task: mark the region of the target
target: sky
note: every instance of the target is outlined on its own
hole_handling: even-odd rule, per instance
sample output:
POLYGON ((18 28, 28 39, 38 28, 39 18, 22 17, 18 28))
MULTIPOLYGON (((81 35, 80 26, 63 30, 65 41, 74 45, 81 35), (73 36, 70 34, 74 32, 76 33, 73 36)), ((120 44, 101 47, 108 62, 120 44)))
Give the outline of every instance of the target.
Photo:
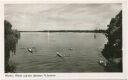
POLYGON ((5 12, 4 10, 5 19, 9 21, 13 26, 13 29, 16 29, 24 31, 29 31, 54 30, 88 30, 103 29, 107 29, 107 26, 112 18, 113 18, 120 12, 121 8, 121 4, 117 3, 113 3, 97 4, 78 4, 74 3, 76 4, 5 4, 5 12))

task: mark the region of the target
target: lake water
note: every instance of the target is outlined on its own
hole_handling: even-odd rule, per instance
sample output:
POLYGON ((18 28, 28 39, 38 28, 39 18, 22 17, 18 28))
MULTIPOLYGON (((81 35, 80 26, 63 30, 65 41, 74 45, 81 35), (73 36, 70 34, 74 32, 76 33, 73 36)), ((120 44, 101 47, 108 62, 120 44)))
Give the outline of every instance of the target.
POLYGON ((107 40, 104 34, 100 33, 74 33, 70 32, 66 33, 62 32, 61 33, 57 32, 55 33, 39 32, 23 32, 22 34, 21 32, 21 37, 18 42, 16 50, 16 55, 11 55, 10 60, 16 68, 16 72, 21 73, 28 73, 35 72, 33 73, 44 72, 104 72, 104 67, 101 66, 96 62, 100 60, 105 60, 103 56, 101 54, 102 48, 103 50, 104 45, 107 41, 107 40), (33 54, 28 51, 27 48, 32 48, 33 50, 33 54), (56 55, 57 51, 60 55, 61 53, 62 58, 56 55), (96 35, 96 38, 94 38, 94 35, 96 35))

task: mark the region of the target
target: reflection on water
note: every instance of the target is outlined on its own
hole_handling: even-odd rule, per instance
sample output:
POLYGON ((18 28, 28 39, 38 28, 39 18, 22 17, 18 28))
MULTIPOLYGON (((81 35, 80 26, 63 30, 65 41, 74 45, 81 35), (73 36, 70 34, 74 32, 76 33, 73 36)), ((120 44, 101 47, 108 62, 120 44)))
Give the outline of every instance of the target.
POLYGON ((27 32, 29 33, 21 33, 21 37, 17 45, 16 50, 16 55, 14 55, 10 57, 10 61, 12 62, 14 71, 17 72, 104 72, 104 68, 97 63, 97 61, 102 60, 100 59, 105 60, 103 56, 102 57, 101 52, 104 47, 104 43, 105 43, 108 41, 102 33, 60 33, 44 33, 40 32, 34 33, 27 32))

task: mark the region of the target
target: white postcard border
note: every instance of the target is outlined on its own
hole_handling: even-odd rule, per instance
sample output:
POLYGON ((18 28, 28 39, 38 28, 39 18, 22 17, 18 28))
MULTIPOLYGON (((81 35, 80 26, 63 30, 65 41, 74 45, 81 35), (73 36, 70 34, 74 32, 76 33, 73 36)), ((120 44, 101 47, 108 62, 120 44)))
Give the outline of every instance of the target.
MULTIPOLYGON (((1 29, 0 34, 0 54, 1 52, 0 59, 1 64, 0 66, 1 78, 6 79, 4 80, 9 79, 9 77, 5 77, 6 74, 9 75, 9 74, 13 75, 18 74, 26 75, 31 74, 31 75, 36 74, 40 74, 44 75, 46 74, 53 75, 57 75, 54 77, 43 77, 42 79, 126 79, 128 74, 128 67, 127 69, 128 65, 127 63, 128 55, 128 40, 127 36, 128 32, 127 21, 128 21, 127 14, 128 16, 127 5, 127 1, 125 0, 42 0, 44 1, 40 0, 21 0, 23 1, 19 0, 6 0, 2 1, 4 0, 0 1, 0 31, 1 29), (50 4, 58 3, 56 4, 65 3, 67 4, 72 3, 83 3, 81 4, 86 3, 122 3, 123 15, 123 71, 122 73, 108 72, 100 73, 102 72, 95 73, 97 72, 84 73, 4 73, 4 26, 3 28, 4 24, 4 4, 44 4, 47 3, 52 3, 50 4)), ((10 79, 21 79, 21 77, 17 78, 19 77, 10 77, 10 79)), ((24 76, 23 79, 25 79, 24 76)), ((37 77, 34 78, 37 79, 37 77)), ((41 77, 39 78, 40 80, 41 78, 41 77)))

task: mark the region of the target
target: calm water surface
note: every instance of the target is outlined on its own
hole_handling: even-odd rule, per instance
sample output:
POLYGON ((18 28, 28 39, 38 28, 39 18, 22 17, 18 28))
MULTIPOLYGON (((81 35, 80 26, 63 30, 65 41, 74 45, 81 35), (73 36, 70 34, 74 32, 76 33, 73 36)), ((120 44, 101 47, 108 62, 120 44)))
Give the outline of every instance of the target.
POLYGON ((51 33, 35 32, 29 32, 27 33, 21 33, 21 38, 17 44, 16 55, 12 55, 10 59, 10 60, 16 67, 16 72, 23 72, 21 73, 30 72, 36 72, 34 73, 41 72, 103 72, 104 70, 105 69, 96 62, 99 60, 104 60, 104 58, 101 54, 102 48, 103 50, 104 45, 107 41, 107 40, 104 34, 100 33, 51 33), (32 46, 34 51, 33 54, 27 51, 27 48, 32 48, 32 46), (62 58, 58 57, 56 54, 58 52, 64 57, 62 58), (94 34, 96 35, 96 38, 94 38, 94 34))

